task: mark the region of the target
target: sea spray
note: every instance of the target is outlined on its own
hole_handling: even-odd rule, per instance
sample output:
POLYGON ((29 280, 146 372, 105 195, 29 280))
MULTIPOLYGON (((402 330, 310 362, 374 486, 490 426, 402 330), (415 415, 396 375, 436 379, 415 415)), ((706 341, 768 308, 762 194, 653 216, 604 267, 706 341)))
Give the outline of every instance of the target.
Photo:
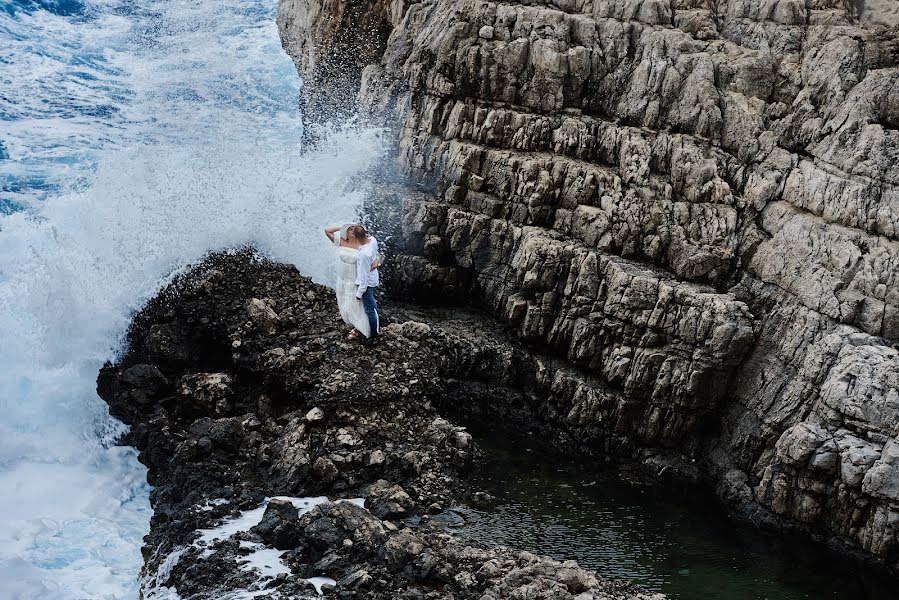
POLYGON ((0 45, 17 53, 17 62, 2 64, 2 76, 15 89, 32 88, 34 96, 16 93, 3 107, 4 199, 16 208, 0 218, 0 485, 0 597, 134 598, 141 561, 140 546, 150 515, 145 472, 132 450, 111 443, 125 428, 110 418, 94 391, 97 368, 117 354, 131 314, 178 270, 217 249, 250 244, 276 259, 292 262, 320 281, 328 281, 330 256, 320 225, 353 218, 365 190, 364 173, 378 160, 383 146, 378 131, 336 127, 314 151, 303 152, 296 96, 300 86, 289 60, 282 53, 274 24, 275 2, 161 2, 129 3, 102 0, 82 3, 44 3, 0 12, 0 45))

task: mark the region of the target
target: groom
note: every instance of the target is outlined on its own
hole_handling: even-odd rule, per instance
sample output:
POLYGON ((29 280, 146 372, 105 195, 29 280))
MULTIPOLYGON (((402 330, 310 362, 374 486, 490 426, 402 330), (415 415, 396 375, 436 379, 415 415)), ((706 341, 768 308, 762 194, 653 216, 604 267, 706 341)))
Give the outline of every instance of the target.
POLYGON ((377 311, 377 304, 374 294, 374 288, 379 285, 379 275, 376 262, 378 258, 378 243, 375 237, 370 235, 362 225, 356 225, 351 230, 352 234, 359 244, 357 260, 356 297, 362 301, 371 329, 371 336, 364 341, 364 345, 374 345, 377 341, 379 326, 379 319, 377 311))

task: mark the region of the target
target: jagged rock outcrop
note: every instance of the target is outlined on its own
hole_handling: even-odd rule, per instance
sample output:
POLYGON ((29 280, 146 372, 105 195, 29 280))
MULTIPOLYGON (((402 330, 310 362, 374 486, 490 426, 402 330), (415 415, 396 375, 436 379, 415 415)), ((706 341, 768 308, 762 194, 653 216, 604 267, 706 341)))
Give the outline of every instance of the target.
POLYGON ((574 561, 560 562, 526 552, 511 553, 503 548, 487 549, 468 544, 436 528, 422 531, 385 526, 371 513, 349 503, 329 503, 315 508, 299 520, 303 535, 301 542, 314 560, 347 573, 340 581, 345 589, 369 600, 393 600, 397 598, 468 598, 475 600, 531 599, 536 600, 664 600, 663 595, 640 593, 625 583, 602 580, 578 567, 574 561), (400 596, 382 582, 389 581, 399 570, 412 586, 420 583, 424 589, 411 591, 400 596), (439 588, 428 593, 426 585, 439 588), (339 543, 350 539, 353 544, 339 543))
POLYGON ((292 49, 290 54, 303 76, 302 108, 305 121, 311 123, 347 115, 354 111, 356 90, 363 69, 382 55, 394 23, 383 20, 392 8, 403 0, 377 0, 370 2, 357 2, 345 0, 329 0, 325 2, 310 2, 306 0, 287 0, 279 4, 278 17, 284 44, 292 49))
MULTIPOLYGON (((316 597, 316 584, 327 597, 378 600, 445 598, 478 600, 516 598, 556 600, 664 600, 624 583, 604 580, 570 562, 563 563, 516 549, 483 547, 445 532, 445 525, 429 524, 430 516, 460 502, 481 503, 490 497, 467 482, 481 455, 470 434, 437 413, 456 389, 453 380, 464 376, 485 345, 490 324, 468 330, 434 322, 408 321, 386 325, 394 312, 387 308, 381 346, 370 350, 350 341, 334 307, 333 292, 300 276, 294 267, 273 263, 246 252, 214 256, 182 276, 136 315, 128 337, 128 351, 117 364, 106 364, 98 379, 98 393, 109 405, 111 413, 131 425, 130 439, 148 470, 154 512, 144 548, 142 598, 218 599, 238 595, 277 599, 316 597), (417 529, 403 521, 410 516, 419 519, 417 529)), ((513 341, 493 338, 494 348, 515 348, 513 341)))
POLYGON ((392 289, 400 296, 432 302, 473 300, 504 321, 535 349, 566 360, 563 368, 545 380, 542 390, 566 390, 560 405, 573 410, 554 421, 574 423, 589 448, 652 448, 697 457, 729 503, 777 525, 801 524, 896 565, 899 560, 899 495, 895 449, 899 439, 899 68, 899 28, 895 3, 830 0, 758 2, 671 0, 432 0, 353 3, 369 22, 392 32, 382 45, 345 19, 344 2, 282 0, 278 20, 286 47, 307 79, 328 69, 303 58, 309 50, 338 43, 362 49, 353 71, 363 113, 396 131, 396 172, 404 183, 373 198, 370 210, 398 216, 392 289))

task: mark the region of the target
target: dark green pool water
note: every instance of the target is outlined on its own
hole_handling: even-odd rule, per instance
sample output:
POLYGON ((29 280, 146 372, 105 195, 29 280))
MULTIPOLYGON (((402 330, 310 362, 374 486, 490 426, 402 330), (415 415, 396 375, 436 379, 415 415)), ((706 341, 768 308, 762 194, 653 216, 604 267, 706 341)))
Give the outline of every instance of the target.
POLYGON ((493 434, 476 436, 490 456, 487 468, 479 475, 479 484, 498 497, 498 504, 489 511, 459 509, 467 535, 488 543, 497 543, 548 555, 558 559, 573 559, 607 577, 626 579, 679 600, 899 600, 899 584, 839 558, 807 540, 777 538, 727 518, 710 492, 696 495, 621 482, 618 478, 572 462, 568 457, 554 456, 528 440, 493 434))

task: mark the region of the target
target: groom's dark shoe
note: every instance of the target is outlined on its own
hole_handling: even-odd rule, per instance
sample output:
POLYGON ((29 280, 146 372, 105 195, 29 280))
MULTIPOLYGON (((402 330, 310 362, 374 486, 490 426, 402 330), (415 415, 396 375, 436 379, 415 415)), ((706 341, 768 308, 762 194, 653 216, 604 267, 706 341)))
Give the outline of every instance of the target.
POLYGON ((370 337, 363 339, 362 343, 364 347, 375 347, 379 345, 379 335, 375 335, 370 337))

